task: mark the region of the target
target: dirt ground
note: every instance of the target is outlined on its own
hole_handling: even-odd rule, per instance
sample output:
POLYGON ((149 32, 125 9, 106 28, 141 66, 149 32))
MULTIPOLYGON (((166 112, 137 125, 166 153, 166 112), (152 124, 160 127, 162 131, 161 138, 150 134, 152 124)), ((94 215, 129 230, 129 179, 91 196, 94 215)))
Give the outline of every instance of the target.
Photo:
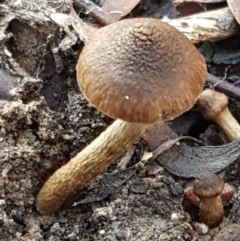
MULTIPOLYGON (((63 240, 76 240, 89 241, 98 240, 111 241, 124 240, 128 241, 153 240, 196 240, 203 241, 212 240, 222 227, 229 222, 240 222, 238 186, 240 181, 238 161, 220 173, 226 181, 236 188, 236 196, 226 208, 226 219, 220 227, 214 229, 203 235, 193 229, 189 215, 184 211, 183 200, 184 187, 191 185, 192 180, 177 177, 167 172, 156 162, 151 162, 142 169, 122 171, 121 164, 129 167, 140 160, 143 153, 147 148, 146 143, 142 140, 129 150, 123 158, 89 183, 84 189, 77 192, 68 199, 61 210, 54 215, 44 217, 38 213, 35 206, 36 195, 49 176, 59 167, 81 150, 113 121, 109 118, 104 116, 89 105, 80 92, 76 82, 75 66, 83 43, 73 36, 67 34, 45 18, 44 12, 47 8, 41 1, 31 5, 14 6, 14 1, 0 1, 0 79, 0 144, 1 148, 0 159, 0 240, 7 241, 48 240, 52 241, 63 240), (30 19, 39 17, 35 22, 30 19)), ((225 78, 230 82, 240 86, 240 56, 239 35, 216 43, 202 44, 198 46, 206 59, 210 73, 225 78)), ((215 145, 222 144, 221 131, 214 125, 206 121, 195 111, 191 111, 168 124, 180 135, 190 135, 215 145)), ((169 1, 144 0, 134 9, 132 16, 150 16, 160 18, 164 16, 175 18, 178 14, 169 1)), ((239 102, 230 99, 230 110, 240 122, 239 102)))

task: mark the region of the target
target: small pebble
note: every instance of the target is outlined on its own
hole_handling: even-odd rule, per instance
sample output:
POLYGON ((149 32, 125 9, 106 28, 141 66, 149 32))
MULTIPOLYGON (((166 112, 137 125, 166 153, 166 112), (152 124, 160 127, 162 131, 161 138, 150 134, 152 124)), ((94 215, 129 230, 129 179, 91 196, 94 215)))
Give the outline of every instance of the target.
POLYGON ((100 230, 99 233, 100 235, 104 235, 105 234, 105 230, 100 230))
POLYGON ((207 234, 209 229, 208 230, 208 226, 203 223, 194 222, 193 225, 192 223, 194 229, 198 234, 202 235, 207 234))
POLYGON ((172 213, 171 216, 171 220, 174 221, 178 221, 179 219, 178 214, 176 213, 172 213))

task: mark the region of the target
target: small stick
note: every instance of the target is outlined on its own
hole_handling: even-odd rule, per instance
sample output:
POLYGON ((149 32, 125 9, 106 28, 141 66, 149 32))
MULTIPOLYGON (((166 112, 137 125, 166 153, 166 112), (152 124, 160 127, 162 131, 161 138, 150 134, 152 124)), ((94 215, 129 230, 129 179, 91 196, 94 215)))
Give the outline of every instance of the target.
POLYGON ((202 142, 195 138, 190 136, 183 136, 179 137, 175 139, 167 141, 160 146, 155 149, 152 153, 153 154, 151 160, 154 160, 155 159, 161 154, 165 151, 168 150, 176 144, 181 141, 185 140, 189 140, 194 141, 194 142, 199 144, 200 145, 205 145, 202 142))
POLYGON ((84 9, 85 12, 90 14, 88 15, 92 17, 100 23, 104 25, 107 25, 112 23, 115 22, 115 19, 110 15, 106 12, 102 10, 103 9, 99 7, 92 2, 88 0, 74 0, 74 5, 79 8, 84 9))
MULTIPOLYGON (((170 140, 168 140, 159 146, 154 150, 151 152, 145 152, 142 158, 139 162, 132 166, 127 169, 130 169, 136 167, 143 166, 148 162, 149 162, 156 159, 156 158, 164 152, 172 148, 173 146, 181 141, 188 140, 194 141, 194 142, 199 144, 200 145, 204 145, 202 142, 195 138, 190 136, 183 136, 170 140)), ((162 125, 163 126, 166 124, 162 125)))
POLYGON ((229 37, 235 34, 240 29, 233 15, 228 7, 227 7, 216 10, 209 11, 192 15, 185 17, 169 20, 171 19, 163 19, 161 20, 173 26, 185 35, 189 39, 190 39, 193 44, 196 44, 202 42, 208 42, 206 41, 213 42, 218 41, 229 37))
POLYGON ((240 88, 235 86, 234 85, 223 80, 213 75, 208 73, 207 78, 207 83, 215 87, 214 88, 214 89, 227 95, 230 97, 234 98, 238 100, 240 100, 240 88))

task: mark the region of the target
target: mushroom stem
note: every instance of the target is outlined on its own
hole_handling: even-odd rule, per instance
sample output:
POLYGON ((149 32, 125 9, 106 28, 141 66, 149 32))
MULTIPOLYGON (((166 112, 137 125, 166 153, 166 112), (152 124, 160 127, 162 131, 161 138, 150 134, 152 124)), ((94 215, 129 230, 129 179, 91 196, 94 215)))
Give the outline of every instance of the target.
POLYGON ((240 126, 236 119, 233 117, 228 108, 228 99, 226 95, 222 93, 209 89, 203 91, 200 95, 198 100, 196 104, 205 119, 209 119, 213 121, 219 125, 223 131, 228 141, 232 141, 236 140, 240 138, 240 126))
POLYGON ((67 163, 56 171, 46 182, 40 191, 37 197, 36 204, 37 208, 41 214, 49 214, 53 213, 60 208, 68 196, 79 188, 81 188, 90 180, 95 176, 100 173, 108 166, 124 154, 126 150, 132 146, 145 132, 149 128, 149 124, 129 123, 119 120, 117 120, 103 132, 89 145, 67 163))
POLYGON ((219 115, 214 118, 214 120, 221 128, 229 141, 233 141, 239 139, 240 137, 240 126, 236 119, 233 117, 228 108, 227 106, 226 108, 222 110, 222 111, 219 115))
POLYGON ((199 198, 200 200, 200 205, 199 209, 200 209, 199 213, 201 221, 202 221, 210 228, 218 226, 222 221, 224 216, 224 212, 223 205, 221 197, 221 195, 216 196, 211 198, 210 197, 206 198, 199 198))

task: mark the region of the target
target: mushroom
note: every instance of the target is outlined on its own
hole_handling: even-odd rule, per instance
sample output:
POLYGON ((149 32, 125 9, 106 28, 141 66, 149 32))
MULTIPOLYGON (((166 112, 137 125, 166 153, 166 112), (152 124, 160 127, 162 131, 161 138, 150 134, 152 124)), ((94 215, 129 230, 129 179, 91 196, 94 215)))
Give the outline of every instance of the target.
POLYGON ((203 57, 194 46, 186 37, 173 27, 156 19, 146 18, 136 18, 123 20, 101 28, 89 41, 81 53, 77 66, 77 79, 79 86, 87 100, 101 112, 117 120, 84 149, 58 170, 49 178, 40 191, 36 200, 37 209, 43 214, 50 214, 59 209, 67 197, 72 193, 82 187, 98 174, 124 154, 127 149, 140 139, 152 123, 171 120, 188 110, 195 104, 202 90, 207 74, 206 65, 203 57))
POLYGON ((221 196, 224 186, 224 181, 221 179, 215 174, 211 172, 206 172, 201 174, 196 177, 194 182, 193 191, 194 195, 198 196, 199 200, 199 210, 200 220, 206 224, 209 228, 213 228, 218 226, 222 221, 224 216, 224 212, 222 200, 221 196))
MULTIPOLYGON (((224 204, 228 205, 231 199, 233 198, 234 194, 234 188, 230 185, 227 183, 225 183, 224 186, 223 190, 221 194, 221 198, 223 203, 224 204)), ((198 196, 194 195, 193 191, 193 187, 189 187, 184 190, 184 199, 188 200, 189 201, 194 205, 199 207, 200 205, 200 200, 198 196)))
POLYGON ((214 241, 240 241, 240 224, 229 224, 221 230, 215 238, 214 241))
POLYGON ((207 89, 202 92, 196 104, 198 107, 204 118, 207 119, 211 120, 215 122, 220 126, 224 133, 226 137, 229 141, 233 141, 239 139, 240 137, 240 126, 236 119, 234 118, 228 108, 228 99, 226 95, 222 93, 209 89, 207 89))

